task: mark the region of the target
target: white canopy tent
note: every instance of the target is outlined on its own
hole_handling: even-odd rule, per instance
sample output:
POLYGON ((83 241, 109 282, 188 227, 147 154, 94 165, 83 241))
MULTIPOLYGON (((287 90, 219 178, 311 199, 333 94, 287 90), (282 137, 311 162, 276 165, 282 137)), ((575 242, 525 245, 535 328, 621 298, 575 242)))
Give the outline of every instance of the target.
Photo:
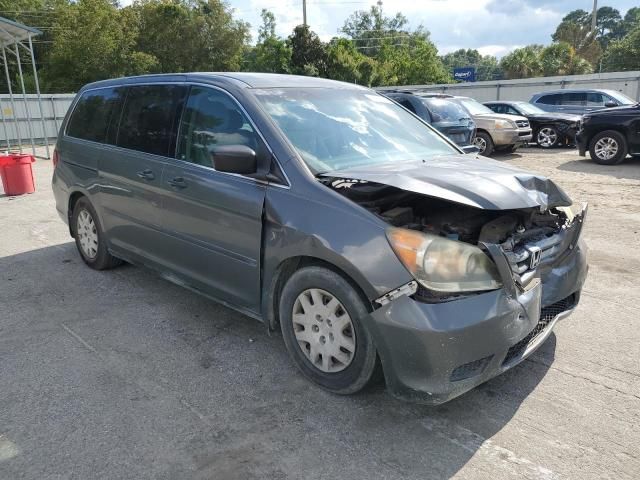
MULTIPOLYGON (((21 97, 24 104, 29 138, 33 155, 36 154, 32 119, 27 100, 22 66, 21 49, 27 52, 31 62, 43 131, 45 131, 45 125, 42 102, 36 66, 32 38, 43 33, 37 29, 0 17, 0 47, 2 51, 2 60, 7 83, 11 107, 11 118, 6 118, 4 109, 0 107, 0 113, 4 132, 6 151, 12 150, 8 128, 12 122, 15 129, 15 136, 18 140, 18 144, 12 149, 22 151, 24 142, 21 135, 19 121, 17 114, 16 103, 21 97), (22 94, 15 96, 12 88, 10 68, 8 54, 16 59, 17 72, 22 94)), ((47 158, 50 158, 49 147, 45 140, 47 158)), ((4 147, 0 142, 0 148, 4 147)))

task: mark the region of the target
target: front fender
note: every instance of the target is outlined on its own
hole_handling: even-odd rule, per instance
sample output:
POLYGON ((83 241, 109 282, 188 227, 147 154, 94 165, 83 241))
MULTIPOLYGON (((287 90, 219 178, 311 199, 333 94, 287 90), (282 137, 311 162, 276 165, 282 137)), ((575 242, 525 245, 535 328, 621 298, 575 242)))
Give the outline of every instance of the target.
MULTIPOLYGON (((288 189, 270 188, 266 194, 263 233, 263 283, 263 291, 271 288, 278 269, 286 260, 297 257, 309 257, 327 262, 346 274, 362 291, 370 301, 414 279, 397 258, 385 236, 386 223, 348 200, 329 190, 325 192, 320 190, 321 197, 313 195, 302 196, 288 189), (321 202, 313 198, 322 198, 321 202)), ((267 307, 268 302, 263 302, 263 309, 267 307)), ((321 190, 327 187, 317 185, 321 190)), ((266 319, 268 311, 263 311, 266 319)))

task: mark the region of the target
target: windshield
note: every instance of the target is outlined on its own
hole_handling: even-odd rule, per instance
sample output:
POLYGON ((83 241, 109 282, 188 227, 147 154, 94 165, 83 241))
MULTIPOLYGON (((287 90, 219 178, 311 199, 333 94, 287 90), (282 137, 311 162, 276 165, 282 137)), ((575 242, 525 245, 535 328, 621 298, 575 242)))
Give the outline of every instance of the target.
POLYGON ((516 105, 520 110, 526 114, 546 114, 549 113, 536 106, 532 104, 525 102, 517 102, 516 105))
POLYGON ((616 91, 607 91, 605 92, 623 105, 631 105, 636 103, 638 103, 620 92, 616 91))
POLYGON ((433 123, 448 122, 458 123, 464 120, 468 120, 470 118, 468 112, 463 109, 460 105, 448 100, 436 98, 421 98, 420 100, 424 103, 431 113, 433 123))
POLYGON ((418 119, 396 103, 378 94, 366 90, 313 88, 297 89, 274 89, 252 90, 270 116, 284 133, 314 174, 362 166, 417 160, 425 160, 435 155, 449 155, 459 153, 455 148, 418 119))
POLYGON ((471 115, 495 114, 492 110, 475 100, 470 98, 459 98, 458 101, 471 115))

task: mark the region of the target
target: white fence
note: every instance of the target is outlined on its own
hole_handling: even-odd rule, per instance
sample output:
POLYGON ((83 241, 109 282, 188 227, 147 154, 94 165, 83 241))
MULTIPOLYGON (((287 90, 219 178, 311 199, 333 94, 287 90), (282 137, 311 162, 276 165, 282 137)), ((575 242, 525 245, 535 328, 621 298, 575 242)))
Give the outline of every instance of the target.
POLYGON ((524 79, 476 82, 467 83, 428 85, 416 85, 397 87, 381 87, 377 90, 400 89, 408 90, 417 89, 425 91, 472 97, 481 102, 497 100, 512 100, 529 101, 533 94, 544 91, 569 88, 597 88, 615 90, 623 93, 633 99, 640 101, 640 71, 633 71, 629 72, 612 72, 608 73, 568 76, 543 77, 524 79))
POLYGON ((30 144, 32 136, 35 143, 42 143, 56 139, 60 124, 76 94, 45 94, 41 96, 45 125, 43 130, 37 96, 33 94, 26 95, 26 105, 22 95, 14 95, 13 104, 8 94, 1 94, 0 99, 0 151, 9 147, 16 148, 20 139, 23 144, 30 144), (29 127, 29 115, 31 119, 31 133, 29 127))

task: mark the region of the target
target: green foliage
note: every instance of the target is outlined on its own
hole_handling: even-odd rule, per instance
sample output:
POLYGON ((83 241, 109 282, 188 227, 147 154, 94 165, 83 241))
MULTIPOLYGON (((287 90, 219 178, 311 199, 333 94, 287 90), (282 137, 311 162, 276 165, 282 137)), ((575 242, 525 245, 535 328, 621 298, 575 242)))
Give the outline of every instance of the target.
POLYGON ((512 79, 533 77, 540 76, 543 70, 540 57, 543 49, 542 45, 531 45, 522 48, 516 49, 501 59, 500 65, 504 72, 505 78, 512 79))
POLYGON ((567 22, 562 22, 558 27, 552 38, 556 42, 563 42, 571 45, 579 56, 589 61, 592 65, 596 65, 599 61, 602 55, 602 49, 597 37, 597 31, 592 32, 589 25, 567 22))
POLYGON ((312 76, 327 76, 327 51, 326 46, 320 39, 316 33, 311 30, 307 25, 297 25, 288 39, 287 43, 291 49, 291 69, 292 73, 312 76))
POLYGON ((253 48, 247 49, 244 69, 248 71, 275 73, 290 73, 291 49, 285 41, 276 36, 275 31, 276 26, 275 17, 273 13, 263 8, 261 13, 263 24, 259 29, 258 44, 253 48))
MULTIPOLYGON (((608 71, 640 69, 640 6, 629 9, 623 18, 615 8, 603 6, 598 10, 596 29, 591 32, 591 13, 584 10, 574 10, 565 16, 553 35, 553 43, 546 47, 531 45, 513 51, 500 61, 489 55, 483 56, 475 49, 462 49, 440 56, 427 31, 421 26, 411 29, 407 18, 399 12, 387 17, 379 6, 355 12, 347 18, 341 30, 343 36, 324 43, 308 26, 298 25, 287 39, 277 36, 275 14, 263 9, 256 45, 250 45, 249 25, 235 18, 232 10, 224 0, 135 0, 131 6, 121 8, 117 0, 0 0, 0 15, 41 28, 43 32, 34 43, 42 90, 51 92, 74 91, 89 82, 119 76, 159 72, 230 71, 241 70, 321 76, 370 86, 439 83, 451 82, 454 67, 475 66, 478 80, 589 73, 598 67, 608 71)), ((26 68, 25 84, 31 91, 35 80, 26 68)), ((5 79, 0 77, 0 91, 6 91, 5 79)), ((15 71, 15 61, 9 56, 10 67, 15 71)), ((18 90, 18 83, 14 78, 13 87, 18 90)))
POLYGON ((628 33, 623 39, 611 42, 603 60, 603 70, 608 71, 640 70, 640 25, 628 33))
POLYGON ((133 17, 126 12, 118 10, 107 0, 81 0, 56 10, 57 20, 52 33, 54 43, 49 53, 48 63, 42 73, 43 85, 47 90, 72 91, 79 89, 83 84, 100 79, 141 73, 141 65, 146 67, 154 61, 146 54, 133 50, 138 31, 133 17))
POLYGON ((244 46, 249 38, 249 25, 243 22, 234 20, 230 10, 221 0, 140 0, 122 11, 130 10, 137 16, 139 24, 139 33, 136 44, 136 48, 151 55, 157 59, 156 72, 213 71, 240 70, 244 46))
POLYGON ((340 31, 353 41, 357 49, 366 55, 372 57, 377 57, 379 53, 381 46, 385 41, 401 39, 407 34, 406 27, 408 23, 408 19, 398 11, 394 17, 384 17, 381 6, 372 6, 369 11, 363 10, 357 11, 348 17, 340 31))
POLYGON ((540 53, 540 60, 544 76, 565 75, 571 75, 593 73, 593 67, 588 61, 578 55, 574 47, 565 42, 557 42, 543 49, 540 53))

